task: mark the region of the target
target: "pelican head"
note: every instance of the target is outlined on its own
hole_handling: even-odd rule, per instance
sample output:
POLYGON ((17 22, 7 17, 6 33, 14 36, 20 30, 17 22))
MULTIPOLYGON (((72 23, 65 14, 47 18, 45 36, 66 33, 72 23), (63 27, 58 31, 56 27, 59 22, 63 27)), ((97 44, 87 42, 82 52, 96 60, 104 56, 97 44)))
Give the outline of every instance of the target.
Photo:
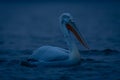
POLYGON ((60 17, 60 21, 62 25, 61 28, 64 34, 64 36, 68 38, 70 35, 70 30, 76 37, 84 47, 89 49, 89 48, 85 42, 79 31, 74 22, 72 16, 68 13, 63 13, 60 17))
POLYGON ((68 22, 72 20, 72 16, 68 13, 64 13, 60 16, 60 20, 62 24, 68 23, 70 23, 68 22))

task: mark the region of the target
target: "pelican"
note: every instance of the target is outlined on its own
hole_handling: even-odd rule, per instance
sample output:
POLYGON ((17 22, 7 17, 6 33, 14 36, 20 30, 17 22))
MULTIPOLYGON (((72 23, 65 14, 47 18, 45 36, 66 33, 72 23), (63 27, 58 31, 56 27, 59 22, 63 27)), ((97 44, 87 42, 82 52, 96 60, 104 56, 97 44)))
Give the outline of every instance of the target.
POLYGON ((75 23, 72 18, 72 16, 68 13, 63 13, 60 17, 61 29, 63 33, 64 37, 69 48, 69 50, 64 49, 62 48, 51 46, 43 46, 35 50, 32 55, 30 55, 26 61, 22 62, 23 65, 30 66, 35 66, 39 65, 46 66, 70 66, 78 64, 80 61, 81 63, 81 58, 78 47, 76 45, 74 41, 73 36, 72 34, 76 35, 75 36, 80 42, 84 47, 89 49, 89 48, 85 42, 83 38, 78 30, 78 29, 75 24, 75 23))

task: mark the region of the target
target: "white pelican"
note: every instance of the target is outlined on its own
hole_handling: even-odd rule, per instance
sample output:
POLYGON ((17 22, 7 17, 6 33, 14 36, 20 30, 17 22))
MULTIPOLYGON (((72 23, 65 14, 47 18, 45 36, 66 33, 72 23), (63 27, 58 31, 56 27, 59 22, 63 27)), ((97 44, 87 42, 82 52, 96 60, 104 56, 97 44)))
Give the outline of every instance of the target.
POLYGON ((45 46, 41 47, 34 51, 32 55, 30 55, 26 61, 22 62, 23 65, 30 66, 35 66, 39 65, 48 66, 70 66, 78 64, 81 60, 81 59, 80 55, 79 50, 74 42, 73 36, 71 34, 73 33, 80 42, 84 47, 88 48, 88 47, 81 35, 72 19, 72 16, 68 13, 63 13, 60 17, 61 29, 63 33, 66 40, 67 44, 69 48, 69 50, 64 49, 62 48, 50 46, 45 46))

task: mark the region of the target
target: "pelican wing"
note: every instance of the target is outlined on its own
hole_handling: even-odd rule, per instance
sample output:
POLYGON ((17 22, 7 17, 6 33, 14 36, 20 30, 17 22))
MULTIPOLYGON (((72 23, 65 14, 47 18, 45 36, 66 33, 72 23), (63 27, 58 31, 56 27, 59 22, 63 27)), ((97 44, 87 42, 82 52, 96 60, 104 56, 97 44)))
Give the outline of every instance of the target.
POLYGON ((58 47, 48 46, 43 46, 34 51, 33 55, 30 56, 29 59, 34 59, 40 61, 44 60, 45 61, 52 61, 63 60, 68 59, 69 55, 69 51, 58 47))

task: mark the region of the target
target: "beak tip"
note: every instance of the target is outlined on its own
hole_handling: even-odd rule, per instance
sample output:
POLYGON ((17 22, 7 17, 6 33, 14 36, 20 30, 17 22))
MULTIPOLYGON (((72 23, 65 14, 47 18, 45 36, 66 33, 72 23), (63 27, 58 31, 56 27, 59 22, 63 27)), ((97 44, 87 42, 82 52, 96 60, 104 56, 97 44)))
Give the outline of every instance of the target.
POLYGON ((91 49, 87 46, 84 46, 89 50, 91 49))

